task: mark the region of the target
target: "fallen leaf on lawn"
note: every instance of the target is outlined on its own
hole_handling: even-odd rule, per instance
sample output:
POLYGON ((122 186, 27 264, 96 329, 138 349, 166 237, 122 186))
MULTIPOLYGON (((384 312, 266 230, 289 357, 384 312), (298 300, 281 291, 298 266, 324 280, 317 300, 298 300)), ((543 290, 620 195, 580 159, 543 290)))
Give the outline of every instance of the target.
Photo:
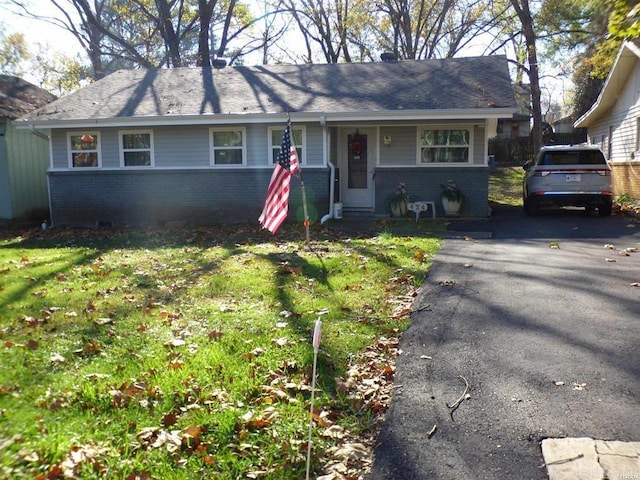
POLYGON ((242 355, 248 360, 252 360, 253 358, 261 355, 264 354, 264 349, 258 347, 249 353, 242 355))
POLYGON ((606 249, 613 249, 611 250, 615 249, 615 246, 612 244, 605 244, 604 247, 606 249))
POLYGON ((262 470, 256 470, 254 471, 250 471, 245 474, 247 479, 258 479, 263 477, 267 475, 268 471, 262 470))
POLYGON ((170 412, 162 417, 162 423, 164 427, 169 427, 175 425, 177 422, 177 414, 174 412, 170 412))
POLYGON ((39 345, 38 341, 31 339, 27 342, 27 348, 30 350, 34 350, 38 349, 39 345))
POLYGON ((419 358, 421 359, 432 360, 432 357, 427 355, 423 355, 419 358))
POLYGON ((355 384, 354 380, 349 379, 345 381, 339 378, 336 378, 335 381, 336 386, 336 390, 339 394, 344 395, 346 395, 350 390, 354 388, 355 384))
POLYGON ((102 349, 102 347, 99 343, 94 340, 91 340, 85 344, 82 348, 75 350, 71 353, 78 355, 92 355, 100 353, 102 349))
POLYGON ((95 320, 94 321, 93 323, 98 326, 106 325, 114 322, 112 318, 105 317, 103 318, 99 318, 95 320))
POLYGON ((617 260, 610 258, 609 258, 604 259, 608 262, 617 262, 617 260))
POLYGON ((626 251, 622 250, 624 251, 620 251, 619 250, 618 255, 623 256, 630 256, 630 253, 626 251))
POLYGON ((338 425, 332 425, 332 426, 325 429, 321 432, 320 433, 321 436, 329 438, 339 439, 343 438, 345 434, 344 429, 344 428, 338 425))
POLYGON ((287 402, 290 402, 295 399, 290 397, 288 393, 283 390, 273 387, 266 385, 262 385, 262 390, 273 400, 271 401, 279 400, 287 402))
POLYGON ((77 313, 74 311, 68 311, 70 312, 65 312, 64 315, 66 317, 77 317, 77 313))
POLYGON ((276 324, 276 328, 286 328, 288 326, 287 322, 277 322, 276 324))
POLYGON ((183 366, 184 368, 184 362, 177 360, 175 361, 173 361, 168 364, 167 367, 170 370, 177 370, 182 368, 183 366))
POLYGON ((219 340, 223 335, 224 334, 220 331, 218 330, 214 330, 210 332, 209 331, 208 336, 209 340, 219 340))
POLYGON ((631 253, 635 253, 640 251, 637 247, 629 247, 625 249, 625 251, 631 253))
POLYGON ((558 243, 558 242, 553 241, 555 242, 550 242, 549 245, 548 245, 550 249, 559 249, 560 247, 558 243))
POLYGON ((580 391, 585 389, 587 385, 586 383, 581 383, 573 382, 573 390, 578 390, 580 391))
POLYGON ((165 343, 165 346, 172 347, 178 347, 183 346, 187 343, 182 339, 179 338, 175 338, 169 341, 170 342, 165 343))
POLYGON ((66 361, 65 357, 59 354, 60 353, 55 353, 50 357, 50 361, 53 363, 65 363, 66 361))
POLYGON ((273 345, 282 346, 280 347, 285 346, 289 344, 295 344, 295 342, 289 341, 287 337, 279 337, 281 338, 273 339, 271 341, 273 345))
POLYGON ((346 444, 336 449, 331 451, 333 457, 341 459, 344 461, 352 461, 360 459, 369 456, 369 451, 365 445, 361 443, 346 443, 346 444))
POLYGON ((412 310, 410 305, 401 305, 397 307, 396 307, 393 312, 391 318, 395 320, 401 319, 411 314, 412 310))
POLYGON ((563 381, 554 381, 553 383, 557 386, 564 386, 565 384, 565 382, 563 381))

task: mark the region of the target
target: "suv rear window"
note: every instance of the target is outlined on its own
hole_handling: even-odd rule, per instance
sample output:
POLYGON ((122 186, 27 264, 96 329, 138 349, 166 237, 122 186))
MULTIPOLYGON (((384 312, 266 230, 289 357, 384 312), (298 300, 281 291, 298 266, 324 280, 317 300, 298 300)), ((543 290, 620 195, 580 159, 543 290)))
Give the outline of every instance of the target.
POLYGON ((583 150, 577 151, 555 152, 544 152, 539 165, 556 165, 560 166, 571 165, 605 165, 606 161, 603 154, 599 151, 583 150))

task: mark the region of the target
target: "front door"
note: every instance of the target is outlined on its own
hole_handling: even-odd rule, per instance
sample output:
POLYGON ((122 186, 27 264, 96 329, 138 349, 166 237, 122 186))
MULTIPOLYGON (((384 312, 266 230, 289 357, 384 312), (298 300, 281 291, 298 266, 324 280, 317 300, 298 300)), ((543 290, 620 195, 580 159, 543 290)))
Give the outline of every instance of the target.
POLYGON ((345 208, 364 209, 373 209, 373 192, 373 175, 375 164, 375 129, 359 128, 343 129, 342 142, 342 159, 340 171, 341 199, 345 208))

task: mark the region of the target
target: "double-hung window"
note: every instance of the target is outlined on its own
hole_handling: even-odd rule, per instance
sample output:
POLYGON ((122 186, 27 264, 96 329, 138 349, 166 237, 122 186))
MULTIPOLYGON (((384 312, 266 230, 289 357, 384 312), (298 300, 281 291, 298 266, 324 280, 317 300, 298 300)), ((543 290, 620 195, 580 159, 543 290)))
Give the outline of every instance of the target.
POLYGON ((154 165, 153 140, 153 133, 148 129, 143 131, 123 131, 119 132, 120 142, 120 152, 121 166, 126 167, 145 167, 154 165))
POLYGON ((246 132, 244 128, 211 128, 210 133, 211 159, 211 164, 215 166, 223 166, 246 165, 246 132))
MULTIPOLYGON (((291 143, 296 149, 299 163, 302 164, 306 163, 306 129, 303 127, 291 127, 291 143)), ((284 128, 276 127, 269 127, 269 138, 270 164, 277 162, 277 156, 279 152, 284 132, 284 128)))
POLYGON ((419 131, 419 163, 424 164, 455 163, 469 163, 471 159, 471 131, 467 128, 424 128, 419 131))
POLYGON ((68 142, 69 160, 70 166, 73 168, 99 167, 101 163, 100 152, 100 138, 98 132, 74 132, 67 135, 68 142))

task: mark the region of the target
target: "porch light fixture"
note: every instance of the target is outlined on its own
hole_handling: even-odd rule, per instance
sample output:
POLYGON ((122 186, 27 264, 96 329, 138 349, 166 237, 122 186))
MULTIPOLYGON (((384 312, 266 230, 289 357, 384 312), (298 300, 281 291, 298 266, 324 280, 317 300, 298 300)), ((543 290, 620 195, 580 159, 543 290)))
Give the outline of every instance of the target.
POLYGON ((392 140, 391 136, 385 136, 383 142, 384 140, 384 144, 386 147, 390 147, 392 142, 392 140))

